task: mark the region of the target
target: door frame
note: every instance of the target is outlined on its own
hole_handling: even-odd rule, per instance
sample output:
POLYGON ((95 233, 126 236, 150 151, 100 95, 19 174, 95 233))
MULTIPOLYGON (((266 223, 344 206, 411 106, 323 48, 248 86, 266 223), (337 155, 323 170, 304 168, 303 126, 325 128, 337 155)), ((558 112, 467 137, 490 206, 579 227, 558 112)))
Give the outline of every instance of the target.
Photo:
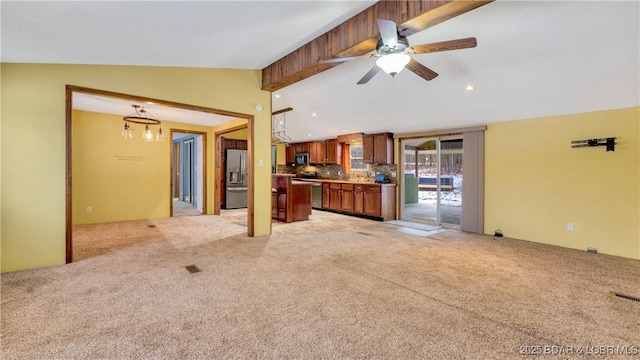
MULTIPOLYGON (((248 161, 249 165, 248 171, 247 236, 255 237, 254 194, 254 176, 255 172, 253 159, 255 155, 253 144, 255 140, 254 127, 254 115, 176 102, 141 96, 96 89, 66 84, 65 90, 65 193, 65 263, 73 263, 72 208, 72 149, 73 93, 82 93, 114 98, 143 102, 151 102, 166 106, 189 110, 197 111, 247 120, 248 161)), ((168 146, 172 146, 171 140, 168 146)))
POLYGON ((173 204, 174 186, 175 171, 173 163, 177 155, 174 153, 175 149, 173 139, 174 133, 183 133, 203 136, 202 139, 203 144, 200 150, 202 158, 203 166, 202 172, 203 172, 203 186, 202 192, 203 210, 202 214, 207 214, 207 160, 207 132, 202 132, 189 130, 176 128, 170 128, 171 149, 170 164, 170 183, 169 187, 170 199, 170 217, 173 217, 173 204))
MULTIPOLYGON (((403 220, 405 209, 405 197, 404 193, 405 183, 404 170, 405 148, 405 142, 413 140, 430 141, 435 141, 436 146, 435 150, 436 154, 436 220, 424 220, 433 225, 456 228, 460 228, 461 224, 451 224, 442 222, 441 203, 441 197, 442 193, 440 181, 442 174, 442 149, 441 145, 442 141, 453 140, 459 139, 464 141, 462 133, 455 134, 429 135, 425 136, 405 137, 399 139, 399 145, 400 155, 398 159, 399 165, 398 174, 400 185, 398 197, 399 201, 398 206, 398 218, 403 220)), ((418 158, 416 156, 416 173, 417 171, 418 158)), ((459 214, 462 218, 462 207, 459 214)))
MULTIPOLYGON (((248 183, 247 201, 248 209, 250 204, 253 205, 253 175, 252 150, 253 146, 250 140, 250 134, 252 134, 252 122, 248 122, 247 124, 242 124, 219 131, 214 133, 215 151, 214 155, 216 167, 215 170, 214 195, 215 193, 213 215, 220 215, 222 203, 221 200, 223 196, 222 194, 225 190, 225 186, 220 183, 225 180, 224 173, 227 170, 223 168, 224 163, 223 158, 223 149, 222 138, 225 134, 246 128, 248 129, 247 140, 247 150, 249 166, 247 169, 248 183)), ((247 226, 252 226, 249 222, 247 226)), ((251 213, 253 210, 251 206, 251 213)))

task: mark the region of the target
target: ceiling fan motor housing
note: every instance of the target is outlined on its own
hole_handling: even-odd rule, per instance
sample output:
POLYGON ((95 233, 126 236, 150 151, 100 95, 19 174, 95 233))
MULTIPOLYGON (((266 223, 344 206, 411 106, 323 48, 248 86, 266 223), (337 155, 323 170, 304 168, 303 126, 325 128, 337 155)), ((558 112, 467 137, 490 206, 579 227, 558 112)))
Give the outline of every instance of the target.
POLYGON ((404 37, 398 36, 398 42, 396 46, 390 47, 384 44, 382 39, 379 39, 376 46, 376 52, 381 56, 396 53, 400 53, 404 52, 409 46, 408 40, 404 37))

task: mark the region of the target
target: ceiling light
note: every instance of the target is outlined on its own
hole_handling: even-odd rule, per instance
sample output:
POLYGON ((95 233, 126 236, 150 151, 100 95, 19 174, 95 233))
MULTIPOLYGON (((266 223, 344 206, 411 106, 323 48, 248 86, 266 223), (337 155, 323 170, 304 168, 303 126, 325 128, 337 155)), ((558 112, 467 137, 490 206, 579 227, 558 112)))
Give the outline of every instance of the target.
POLYGON ((308 137, 311 137, 312 135, 313 134, 308 134, 308 137))
POLYGON ((394 76, 398 73, 408 64, 411 59, 408 54, 402 53, 393 53, 379 57, 375 64, 388 74, 394 76))
POLYGON ((312 113, 312 116, 315 117, 318 115, 316 113, 312 113))
MULTIPOLYGON (((145 129, 142 134, 142 138, 147 141, 151 141, 155 139, 149 126, 157 125, 161 126, 161 122, 139 105, 132 105, 134 112, 122 118, 125 123, 122 133, 123 138, 133 138, 133 130, 132 123, 145 125, 145 129)), ((155 137, 156 141, 164 141, 165 139, 161 127, 160 127, 155 137)))
POLYGON ((467 84, 466 90, 471 91, 475 89, 475 86, 471 84, 469 84, 468 86, 467 84))
POLYGON ((280 98, 280 95, 278 94, 273 95, 277 98, 280 98))

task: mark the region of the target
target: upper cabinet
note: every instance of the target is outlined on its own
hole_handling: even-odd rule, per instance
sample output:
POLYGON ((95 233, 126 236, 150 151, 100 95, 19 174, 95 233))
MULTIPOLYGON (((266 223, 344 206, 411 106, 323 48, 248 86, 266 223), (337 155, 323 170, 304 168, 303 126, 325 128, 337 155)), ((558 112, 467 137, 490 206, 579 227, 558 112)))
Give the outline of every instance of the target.
POLYGON ((235 139, 230 139, 222 137, 223 150, 232 149, 248 150, 247 149, 247 140, 235 139))
POLYGON ((285 148, 286 165, 291 165, 295 164, 295 146, 292 144, 288 144, 285 148))
MULTIPOLYGON (((339 139, 333 139, 305 142, 297 143, 293 143, 287 146, 286 159, 286 164, 295 164, 294 157, 295 153, 305 152, 309 153, 309 165, 332 165, 341 164, 342 160, 342 144, 339 139)), ((362 138, 363 146, 363 161, 367 164, 376 164, 380 165, 393 164, 394 158, 393 137, 393 133, 362 134, 358 133, 358 140, 362 138)))
POLYGON ((295 149, 295 153, 306 153, 310 152, 309 142, 303 142, 299 143, 294 143, 293 145, 295 149))
POLYGON ((341 164, 342 149, 341 145, 337 141, 337 139, 327 139, 326 142, 326 164, 341 164))
POLYGON ((379 133, 377 134, 367 134, 363 135, 363 162, 369 164, 377 164, 381 165, 388 164, 393 164, 394 159, 393 144, 393 133, 379 133))
POLYGON ((309 164, 326 164, 326 150, 325 141, 313 141, 308 143, 309 151, 309 164))

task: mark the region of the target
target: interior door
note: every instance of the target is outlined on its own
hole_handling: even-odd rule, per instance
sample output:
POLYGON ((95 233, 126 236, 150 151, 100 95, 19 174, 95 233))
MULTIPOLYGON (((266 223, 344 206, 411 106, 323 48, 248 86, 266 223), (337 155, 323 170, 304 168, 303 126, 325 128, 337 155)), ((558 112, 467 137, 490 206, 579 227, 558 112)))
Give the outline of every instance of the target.
POLYGON ((183 142, 182 171, 182 201, 189 203, 193 203, 194 199, 193 193, 194 183, 194 139, 190 139, 183 142))

